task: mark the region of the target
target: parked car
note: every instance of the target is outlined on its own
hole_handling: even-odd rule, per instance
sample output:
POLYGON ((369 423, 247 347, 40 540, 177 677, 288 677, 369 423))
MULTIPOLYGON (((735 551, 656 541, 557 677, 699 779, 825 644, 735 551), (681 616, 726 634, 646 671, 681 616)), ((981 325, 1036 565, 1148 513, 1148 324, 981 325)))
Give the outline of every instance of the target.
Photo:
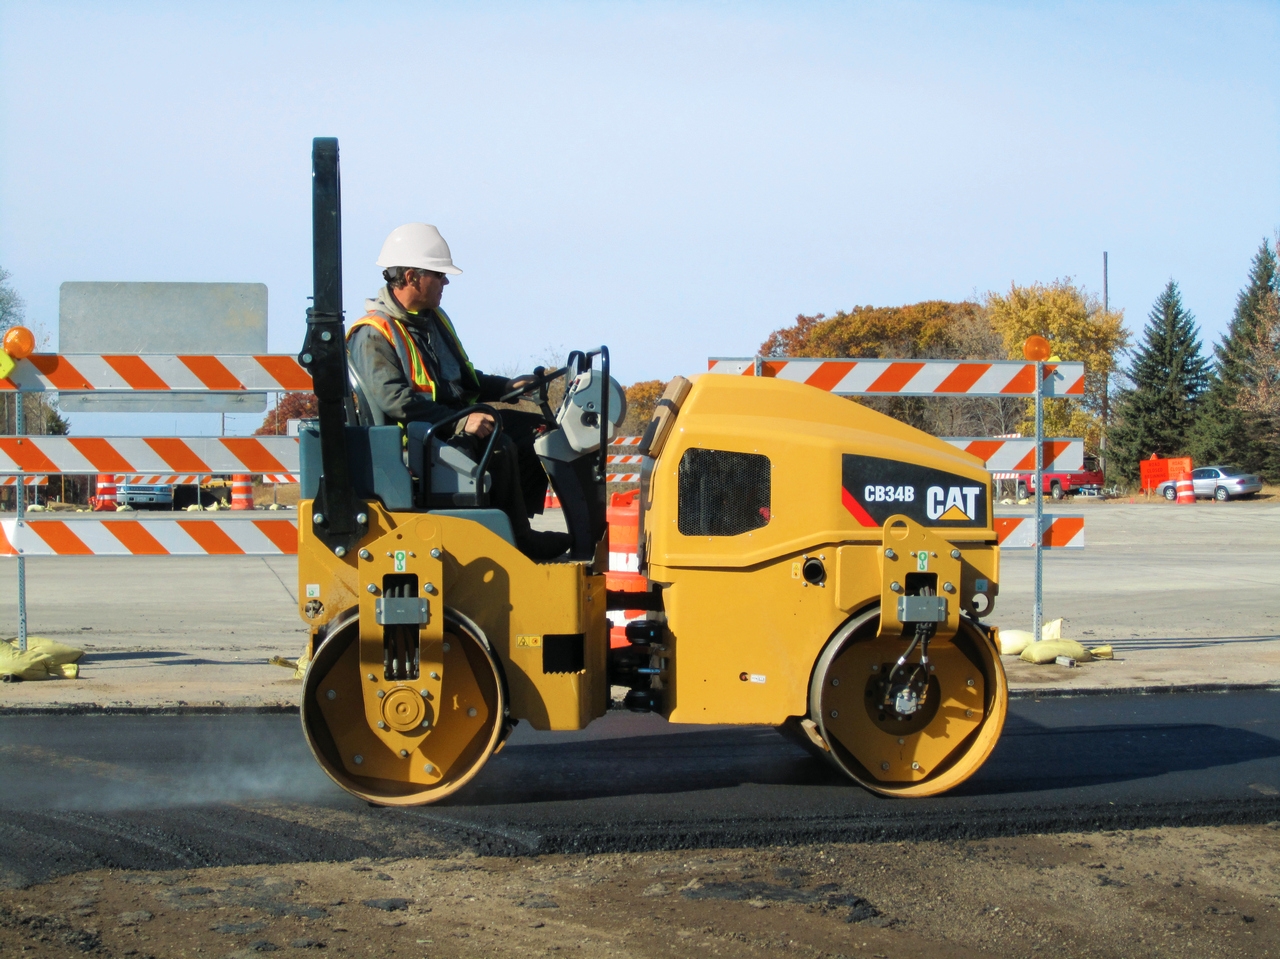
POLYGON ((130 506, 136 509, 173 509, 173 487, 169 485, 120 485, 117 490, 117 503, 122 506, 130 506))
MULTIPOLYGON (((1233 498, 1253 495, 1261 490, 1262 484, 1260 477, 1229 466, 1212 466, 1194 469, 1191 474, 1194 494, 1197 498, 1212 498, 1220 502, 1225 502, 1233 498)), ((1175 501, 1177 497, 1176 481, 1168 480, 1157 486, 1157 492, 1168 500, 1175 501)))
MULTIPOLYGON (((1096 457, 1086 456, 1083 463, 1084 470, 1076 472, 1056 472, 1044 471, 1044 487, 1055 500, 1078 493, 1101 495, 1104 477, 1096 457)), ((1018 474, 1017 481, 1018 498, 1023 499, 1035 492, 1035 473, 1018 474)))

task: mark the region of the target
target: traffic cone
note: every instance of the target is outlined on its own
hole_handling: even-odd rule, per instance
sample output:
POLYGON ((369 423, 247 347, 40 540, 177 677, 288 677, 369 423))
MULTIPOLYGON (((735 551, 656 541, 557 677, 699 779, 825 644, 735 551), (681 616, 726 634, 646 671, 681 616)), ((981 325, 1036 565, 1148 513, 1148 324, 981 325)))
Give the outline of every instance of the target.
POLYGON ((240 474, 232 476, 231 510, 252 510, 254 506, 251 476, 240 474))
MULTIPOLYGON (((647 592, 647 579, 639 573, 638 550, 639 517, 640 505, 638 501, 639 489, 613 495, 607 513, 609 528, 609 566, 606 576, 606 586, 608 590, 628 592, 647 592)), ((644 610, 624 610, 611 612, 610 647, 615 648, 629 646, 625 631, 627 623, 645 616, 644 610)))
POLYGON ((96 479, 96 494, 93 500, 93 511, 115 511, 117 507, 117 477, 113 474, 99 474, 96 479))

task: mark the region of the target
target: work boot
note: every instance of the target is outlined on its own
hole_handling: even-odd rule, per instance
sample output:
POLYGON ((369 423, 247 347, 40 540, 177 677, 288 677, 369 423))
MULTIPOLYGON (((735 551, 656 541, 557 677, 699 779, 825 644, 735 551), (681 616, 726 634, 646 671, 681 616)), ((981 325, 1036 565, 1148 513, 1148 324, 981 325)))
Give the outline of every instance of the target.
POLYGON ((536 531, 531 529, 517 537, 517 547, 528 557, 536 561, 547 561, 555 559, 565 553, 572 544, 572 537, 567 533, 555 531, 536 531))

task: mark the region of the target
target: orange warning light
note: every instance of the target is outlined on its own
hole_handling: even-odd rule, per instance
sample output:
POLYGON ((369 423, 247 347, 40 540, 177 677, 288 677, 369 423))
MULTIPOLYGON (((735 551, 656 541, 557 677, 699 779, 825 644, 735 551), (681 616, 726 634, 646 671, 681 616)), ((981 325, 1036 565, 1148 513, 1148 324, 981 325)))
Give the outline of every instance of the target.
POLYGON ((33 333, 27 328, 22 326, 14 326, 5 333, 1 344, 4 351, 14 360, 22 360, 29 356, 35 349, 35 341, 33 333))
POLYGON ((1024 357, 1030 361, 1042 362, 1049 359, 1052 351, 1050 342, 1044 337, 1039 335, 1031 335, 1024 342, 1023 349, 1024 357))

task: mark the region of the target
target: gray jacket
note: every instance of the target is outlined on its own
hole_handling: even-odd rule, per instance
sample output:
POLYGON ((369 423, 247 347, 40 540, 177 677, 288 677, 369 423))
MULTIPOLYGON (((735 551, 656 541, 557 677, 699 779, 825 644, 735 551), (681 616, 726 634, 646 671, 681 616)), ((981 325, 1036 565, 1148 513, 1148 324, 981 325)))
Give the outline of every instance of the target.
POLYGON ((435 313, 410 314, 397 301, 385 285, 376 297, 365 301, 366 313, 380 313, 402 321, 410 333, 436 388, 436 399, 430 393, 415 391, 410 375, 403 368, 395 347, 381 332, 367 325, 356 328, 348 337, 348 362, 359 378, 371 403, 379 407, 390 422, 437 421, 477 400, 467 400, 478 395, 478 401, 494 401, 506 392, 506 378, 476 372, 476 383, 470 383, 470 370, 435 313))

